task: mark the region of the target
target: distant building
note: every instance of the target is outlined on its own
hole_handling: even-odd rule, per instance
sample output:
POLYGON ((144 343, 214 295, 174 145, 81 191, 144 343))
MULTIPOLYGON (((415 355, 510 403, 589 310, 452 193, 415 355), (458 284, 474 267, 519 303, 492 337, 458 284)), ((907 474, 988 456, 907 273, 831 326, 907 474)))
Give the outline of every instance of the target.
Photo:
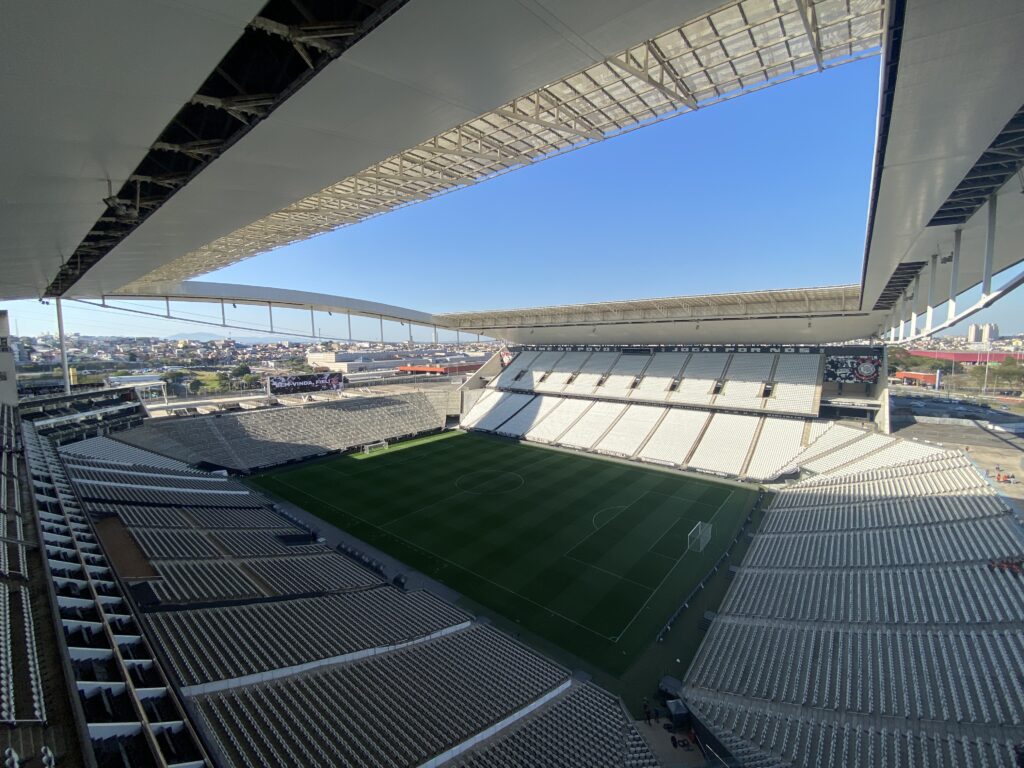
POLYGON ((971 324, 968 329, 967 338, 967 342, 972 344, 981 343, 988 343, 999 338, 999 332, 998 325, 994 323, 986 324, 971 324))

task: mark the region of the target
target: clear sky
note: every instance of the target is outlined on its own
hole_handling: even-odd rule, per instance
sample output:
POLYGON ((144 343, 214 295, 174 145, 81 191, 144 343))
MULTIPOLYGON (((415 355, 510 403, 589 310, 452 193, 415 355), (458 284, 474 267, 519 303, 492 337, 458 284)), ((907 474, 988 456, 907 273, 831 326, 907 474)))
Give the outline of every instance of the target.
MULTIPOLYGON (((878 58, 872 58, 751 94, 622 136, 384 216, 265 254, 207 276, 209 280, 305 289, 384 302, 434 312, 527 306, 859 282, 862 263, 877 104, 878 58)), ((88 334, 165 335, 204 328, 67 304, 66 327, 88 334)), ((53 309, 31 301, 7 304, 22 333, 35 333, 54 328, 53 309)), ((1003 333, 1024 332, 1024 291, 971 320, 999 322, 1003 333)), ((265 312, 238 310, 236 320, 266 328, 265 312)), ((309 328, 308 316, 280 319, 277 325, 303 331, 309 328)), ((219 320, 219 309, 192 305, 180 309, 219 320)), ((339 319, 324 319, 323 333, 344 336, 339 319)), ((354 335, 374 335, 368 326, 354 335)))

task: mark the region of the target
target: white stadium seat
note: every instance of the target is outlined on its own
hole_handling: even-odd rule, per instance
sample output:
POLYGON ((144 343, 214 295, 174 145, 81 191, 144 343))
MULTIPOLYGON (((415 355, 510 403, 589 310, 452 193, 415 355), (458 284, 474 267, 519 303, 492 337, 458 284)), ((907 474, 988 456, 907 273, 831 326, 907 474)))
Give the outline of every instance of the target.
POLYGON ((740 474, 762 417, 727 413, 715 413, 689 463, 691 468, 735 476, 740 474))
POLYGON ((595 447, 598 452, 629 457, 633 456, 644 442, 667 410, 661 407, 634 404, 629 406, 621 417, 595 447))
POLYGON ((641 459, 669 465, 680 465, 685 461, 705 426, 710 416, 709 412, 681 409, 671 409, 637 455, 641 459))

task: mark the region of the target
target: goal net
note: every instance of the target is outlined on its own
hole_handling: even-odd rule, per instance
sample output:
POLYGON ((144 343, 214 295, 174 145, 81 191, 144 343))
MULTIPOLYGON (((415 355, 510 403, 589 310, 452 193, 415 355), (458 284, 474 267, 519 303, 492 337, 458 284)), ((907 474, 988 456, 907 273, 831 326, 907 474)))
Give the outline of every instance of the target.
POLYGON ((688 550, 702 552, 710 541, 712 530, 712 524, 704 522, 698 522, 693 528, 688 535, 688 550))
POLYGON ((388 442, 385 440, 365 444, 362 448, 363 455, 368 455, 386 450, 388 447, 388 442))

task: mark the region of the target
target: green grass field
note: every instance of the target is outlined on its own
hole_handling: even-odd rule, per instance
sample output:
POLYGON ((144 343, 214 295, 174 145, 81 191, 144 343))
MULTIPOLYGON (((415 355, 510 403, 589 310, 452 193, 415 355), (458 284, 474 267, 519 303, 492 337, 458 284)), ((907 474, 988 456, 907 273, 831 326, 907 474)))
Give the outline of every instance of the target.
POLYGON ((453 588, 488 611, 579 658, 611 676, 621 675, 653 642, 660 628, 731 541, 756 497, 758 490, 656 469, 516 443, 477 434, 449 433, 393 447, 370 456, 336 456, 252 478, 256 485, 307 510, 453 588), (713 538, 703 553, 687 550, 687 534, 699 520, 713 522, 713 538))

